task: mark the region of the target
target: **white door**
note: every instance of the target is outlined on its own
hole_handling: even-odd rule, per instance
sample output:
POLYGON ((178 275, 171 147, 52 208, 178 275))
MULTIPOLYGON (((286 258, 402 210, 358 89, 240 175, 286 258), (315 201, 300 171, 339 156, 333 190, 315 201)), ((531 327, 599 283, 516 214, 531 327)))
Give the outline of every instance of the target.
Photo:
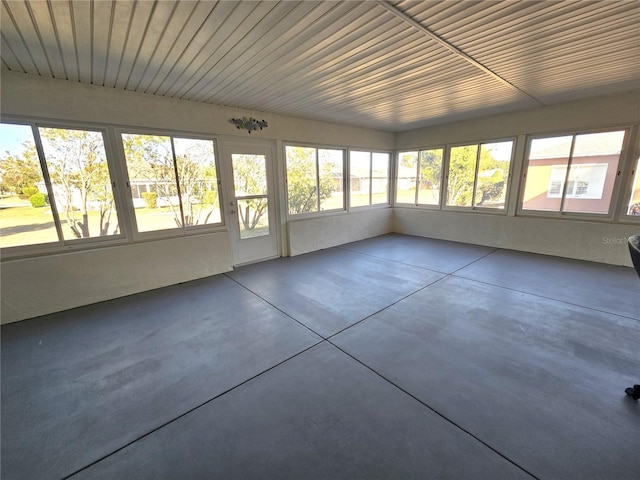
POLYGON ((268 147, 235 145, 225 145, 226 164, 231 166, 231 190, 227 196, 227 216, 233 247, 234 265, 240 265, 278 256, 276 209, 274 203, 272 156, 272 149, 268 147))

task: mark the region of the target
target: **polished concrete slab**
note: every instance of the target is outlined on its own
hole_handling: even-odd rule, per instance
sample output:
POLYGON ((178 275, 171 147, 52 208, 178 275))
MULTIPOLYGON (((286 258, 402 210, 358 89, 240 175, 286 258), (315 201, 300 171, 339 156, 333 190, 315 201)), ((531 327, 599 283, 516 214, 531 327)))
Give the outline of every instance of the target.
POLYGON ((2 479, 62 478, 245 381, 318 342, 317 336, 223 275, 2 327, 2 445, 2 479))
POLYGON ((93 480, 121 478, 240 479, 408 479, 412 478, 512 480, 533 478, 514 465, 334 347, 325 342, 157 431, 71 478, 93 480))
POLYGON ((631 269, 390 235, 314 253, 247 266, 227 274, 1 327, 1 477, 7 479, 103 478, 168 479, 179 478, 502 478, 575 479, 632 478, 638 470, 637 456, 640 404, 624 394, 624 388, 640 381, 639 326, 640 281, 631 269))
POLYGON ((227 275, 325 338, 336 333, 420 289, 442 278, 443 274, 336 248, 305 255, 281 259, 242 267, 227 275))
POLYGON ((640 323, 630 319, 461 278, 449 277, 332 338, 332 342, 483 441, 539 478, 568 479, 631 478, 638 472, 638 430, 640 419, 638 404, 625 395, 622 387, 637 382, 640 374, 640 356, 637 349, 640 336, 640 323))
POLYGON ((640 319, 640 300, 638 276, 632 268, 614 266, 576 260, 505 250, 500 250, 458 271, 456 275, 537 295, 599 310, 640 319))
POLYGON ((397 234, 393 233, 343 245, 338 248, 357 252, 409 265, 425 268, 436 271, 449 274, 497 250, 495 248, 414 236, 397 234))

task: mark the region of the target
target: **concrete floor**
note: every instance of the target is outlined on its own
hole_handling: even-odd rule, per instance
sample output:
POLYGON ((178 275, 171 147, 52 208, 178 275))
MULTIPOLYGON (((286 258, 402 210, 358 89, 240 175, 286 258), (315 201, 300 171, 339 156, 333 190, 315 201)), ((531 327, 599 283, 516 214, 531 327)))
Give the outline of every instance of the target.
POLYGON ((3 479, 208 479, 290 478, 575 479, 637 478, 640 467, 640 405, 624 394, 624 387, 640 382, 640 278, 630 269, 393 234, 310 254, 247 266, 227 274, 59 313, 2 327, 2 364, 1 471, 3 479))

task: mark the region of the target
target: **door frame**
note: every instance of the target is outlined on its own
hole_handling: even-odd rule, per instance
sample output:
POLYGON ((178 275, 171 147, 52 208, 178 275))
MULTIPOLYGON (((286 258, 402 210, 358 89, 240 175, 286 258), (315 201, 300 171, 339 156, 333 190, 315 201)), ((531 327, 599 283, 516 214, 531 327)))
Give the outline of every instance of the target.
POLYGON ((237 139, 226 141, 221 139, 219 144, 221 160, 220 164, 223 171, 223 203, 223 214, 229 231, 234 267, 274 258, 281 256, 281 235, 279 217, 279 194, 277 190, 279 183, 276 178, 276 158, 274 145, 270 142, 258 141, 241 141, 237 139), (245 239, 240 239, 234 180, 232 154, 249 154, 264 155, 266 159, 267 191, 269 228, 269 235, 245 239), (266 238, 270 239, 270 247, 266 253, 266 246, 256 248, 255 244, 260 243, 266 244, 266 238), (264 248, 262 254, 251 255, 247 252, 252 248, 252 243, 254 251, 264 248))

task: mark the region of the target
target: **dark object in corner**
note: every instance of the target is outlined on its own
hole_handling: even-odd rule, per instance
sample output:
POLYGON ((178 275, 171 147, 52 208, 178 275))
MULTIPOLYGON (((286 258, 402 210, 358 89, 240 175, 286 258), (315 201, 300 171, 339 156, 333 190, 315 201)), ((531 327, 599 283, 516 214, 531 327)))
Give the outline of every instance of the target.
POLYGON ((628 244, 631 257, 633 265, 638 275, 640 276, 640 235, 635 235, 628 238, 628 244))
MULTIPOLYGON (((640 276, 640 235, 636 235, 628 238, 628 244, 632 262, 637 274, 640 276)), ((625 393, 629 396, 636 400, 640 399, 640 385, 637 384, 632 387, 625 388, 625 393)))
POLYGON ((632 387, 629 387, 625 389, 625 393, 629 396, 636 400, 640 399, 640 385, 637 384, 632 387))

